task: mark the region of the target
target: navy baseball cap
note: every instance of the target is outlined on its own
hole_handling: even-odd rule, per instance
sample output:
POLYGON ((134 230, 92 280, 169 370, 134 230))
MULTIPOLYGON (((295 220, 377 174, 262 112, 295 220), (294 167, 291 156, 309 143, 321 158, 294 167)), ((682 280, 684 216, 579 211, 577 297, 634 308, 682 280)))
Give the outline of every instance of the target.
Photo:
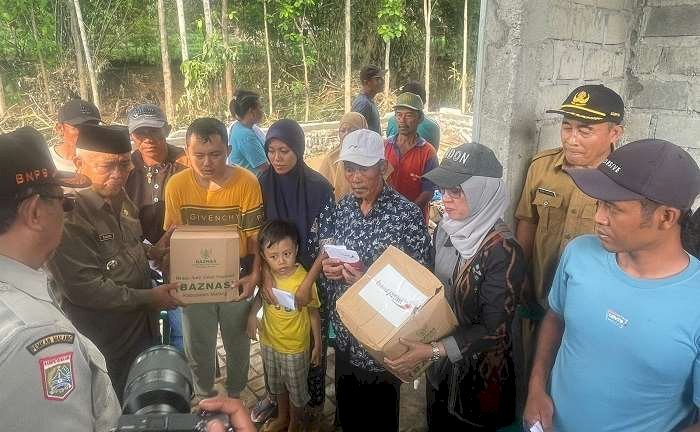
POLYGON ((595 169, 572 168, 567 170, 578 187, 586 194, 596 199, 609 202, 641 200, 645 198, 658 203, 683 210, 689 209, 700 192, 700 170, 693 157, 680 147, 668 141, 657 139, 646 139, 632 142, 614 151, 595 169))
POLYGON ((0 135, 0 198, 13 198, 20 192, 29 187, 37 185, 53 185, 71 188, 82 188, 90 186, 91 182, 85 175, 57 170, 50 154, 49 149, 41 134, 36 129, 29 127, 23 127, 9 133, 0 135))

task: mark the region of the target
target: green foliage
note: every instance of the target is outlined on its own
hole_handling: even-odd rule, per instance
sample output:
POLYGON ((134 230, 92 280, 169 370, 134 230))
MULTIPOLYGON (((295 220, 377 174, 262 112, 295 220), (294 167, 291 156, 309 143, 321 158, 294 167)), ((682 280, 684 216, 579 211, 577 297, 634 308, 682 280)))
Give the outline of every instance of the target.
POLYGON ((204 41, 201 52, 181 64, 181 71, 184 77, 184 84, 185 90, 176 107, 188 117, 195 117, 199 114, 205 114, 215 112, 219 114, 227 105, 226 101, 212 99, 212 87, 220 82, 227 61, 234 63, 236 59, 236 44, 229 44, 228 48, 224 47, 220 33, 216 32, 204 41))
POLYGON ((379 20, 378 32, 379 34, 385 42, 391 40, 399 38, 406 31, 406 27, 404 17, 404 13, 405 7, 404 0, 382 0, 380 4, 380 8, 377 15, 379 20))

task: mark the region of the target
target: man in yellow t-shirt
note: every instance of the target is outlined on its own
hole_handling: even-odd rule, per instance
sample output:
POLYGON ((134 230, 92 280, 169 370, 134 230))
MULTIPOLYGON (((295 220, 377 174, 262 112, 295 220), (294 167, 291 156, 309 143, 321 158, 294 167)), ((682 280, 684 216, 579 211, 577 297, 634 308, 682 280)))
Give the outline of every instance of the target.
MULTIPOLYGON (((199 118, 192 123, 186 132, 186 150, 191 167, 171 177, 165 189, 166 208, 164 222, 164 230, 175 224, 237 227, 240 237, 241 277, 236 286, 247 298, 251 296, 260 278, 260 264, 257 235, 263 220, 262 194, 256 177, 245 169, 226 165, 228 152, 227 133, 224 124, 214 118, 199 118)), ((246 384, 249 366, 250 341, 246 334, 246 321, 250 305, 248 301, 243 300, 238 302, 189 305, 183 309, 183 332, 185 353, 193 371, 195 399, 217 395, 213 388, 215 376, 217 330, 220 326, 227 357, 226 389, 230 397, 239 397, 246 384)))
POLYGON ((291 294, 287 298, 288 304, 278 298, 278 305, 263 303, 261 295, 256 296, 248 317, 248 334, 251 339, 256 339, 257 321, 256 313, 263 305, 263 319, 260 333, 262 354, 268 391, 277 399, 278 415, 264 426, 263 431, 300 431, 304 408, 310 399, 307 384, 308 373, 310 364, 318 365, 321 357, 320 315, 319 311, 320 303, 315 284, 314 284, 310 303, 298 310, 294 308, 294 295, 306 276, 306 270, 296 261, 299 241, 296 227, 291 223, 279 220, 267 222, 261 231, 259 248, 273 275, 276 289, 291 294), (309 362, 309 349, 311 345, 310 334, 313 334, 314 343, 309 362))

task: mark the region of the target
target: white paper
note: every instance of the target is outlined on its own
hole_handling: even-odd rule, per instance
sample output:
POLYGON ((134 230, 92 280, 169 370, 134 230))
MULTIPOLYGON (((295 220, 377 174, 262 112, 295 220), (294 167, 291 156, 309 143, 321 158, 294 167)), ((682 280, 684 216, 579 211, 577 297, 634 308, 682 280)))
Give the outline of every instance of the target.
POLYGON ((380 271, 360 290, 359 295, 374 309, 395 327, 401 326, 411 315, 415 310, 421 307, 429 298, 407 280, 391 265, 388 265, 380 271))
POLYGON ((325 245, 324 248, 329 257, 330 258, 339 260, 345 263, 356 263, 360 261, 359 256, 356 251, 350 250, 342 245, 325 245))
POLYGON ((280 307, 284 307, 291 310, 295 310, 295 299, 294 295, 286 291, 275 288, 272 288, 273 293, 280 307))
POLYGON ((544 432, 544 430, 540 422, 538 421, 530 428, 530 432, 544 432))

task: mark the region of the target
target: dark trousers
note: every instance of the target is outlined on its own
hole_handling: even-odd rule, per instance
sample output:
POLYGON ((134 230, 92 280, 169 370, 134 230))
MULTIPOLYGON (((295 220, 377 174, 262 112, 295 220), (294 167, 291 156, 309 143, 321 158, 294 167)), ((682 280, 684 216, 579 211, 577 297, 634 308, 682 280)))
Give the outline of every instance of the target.
POLYGON ((350 364, 346 356, 336 349, 335 370, 335 379, 338 416, 343 432, 353 432, 378 431, 387 432, 398 431, 399 421, 400 381, 389 372, 370 372, 350 364))
POLYGON ((134 341, 128 349, 118 354, 109 355, 109 353, 105 353, 105 357, 109 376, 116 394, 120 403, 123 403, 124 392, 129 371, 133 363, 140 353, 152 346, 156 343, 150 335, 146 334, 139 339, 134 341))
POLYGON ((426 382, 427 415, 428 431, 432 432, 455 431, 477 431, 484 432, 495 431, 495 429, 476 427, 463 422, 456 417, 450 414, 448 410, 448 388, 446 380, 436 390, 430 382, 426 382))

